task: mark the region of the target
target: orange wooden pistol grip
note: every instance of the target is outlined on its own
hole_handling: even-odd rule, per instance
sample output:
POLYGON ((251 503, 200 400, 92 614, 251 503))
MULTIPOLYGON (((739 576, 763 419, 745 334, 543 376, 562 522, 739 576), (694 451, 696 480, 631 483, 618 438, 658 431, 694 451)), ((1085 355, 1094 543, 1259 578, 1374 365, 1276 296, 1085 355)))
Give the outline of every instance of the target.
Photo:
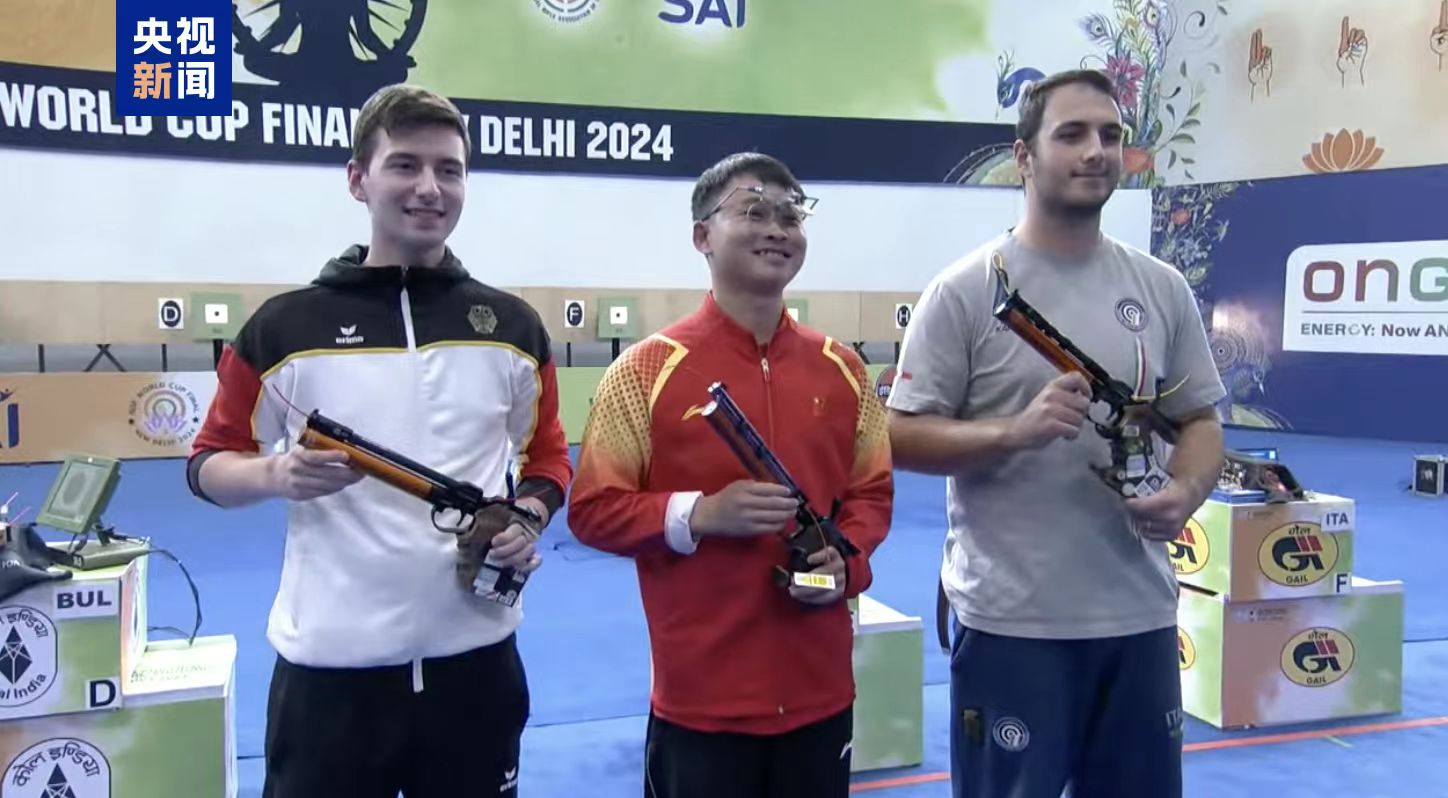
POLYGON ((421 498, 427 498, 431 490, 430 482, 400 469, 375 456, 349 445, 310 430, 304 430, 299 440, 302 446, 311 449, 325 449, 343 452, 348 455, 350 466, 391 485, 421 498))
POLYGON ((1059 369, 1063 371, 1076 371, 1089 378, 1092 376, 1083 365, 1073 356, 1022 317, 1018 311, 1012 309, 1006 320, 1007 325, 1059 369))

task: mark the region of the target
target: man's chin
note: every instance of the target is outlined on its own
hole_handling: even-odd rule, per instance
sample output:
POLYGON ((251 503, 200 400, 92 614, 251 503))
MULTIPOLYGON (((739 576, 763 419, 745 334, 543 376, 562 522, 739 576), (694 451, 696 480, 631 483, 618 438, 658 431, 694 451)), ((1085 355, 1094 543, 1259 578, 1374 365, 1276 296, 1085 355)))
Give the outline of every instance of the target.
POLYGON ((1056 209, 1062 214, 1069 217, 1082 219, 1099 216, 1113 193, 1108 191, 1104 196, 1073 198, 1065 199, 1055 203, 1056 209))

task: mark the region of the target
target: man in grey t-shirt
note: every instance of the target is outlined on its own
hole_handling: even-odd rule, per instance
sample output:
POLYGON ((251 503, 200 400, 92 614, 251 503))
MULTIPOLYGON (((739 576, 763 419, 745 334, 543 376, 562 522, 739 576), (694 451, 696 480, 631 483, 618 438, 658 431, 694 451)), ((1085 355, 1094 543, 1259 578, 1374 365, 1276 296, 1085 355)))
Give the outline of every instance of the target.
POLYGON ((948 475, 948 532, 941 580, 956 621, 952 658, 952 779, 956 798, 1057 798, 1068 784, 1077 798, 1133 795, 1180 796, 1181 711, 1176 628, 1177 587, 1164 542, 1174 538, 1217 481, 1223 457, 1222 431, 1211 408, 1224 394, 1191 289, 1175 269, 1100 232, 1100 212, 1121 173, 1123 127, 1109 80, 1097 72, 1073 71, 1037 83, 1022 101, 1015 154, 1026 186, 1026 213, 1019 226, 980 247, 935 277, 914 308, 890 397, 892 447, 896 468, 948 475), (1158 495, 1125 500, 1090 469, 1110 463, 1109 446, 1089 420, 1104 420, 1106 407, 1091 402, 1089 383, 1078 373, 1064 374, 993 316, 997 255, 1014 290, 1109 373, 1149 397, 1164 383, 1159 410, 1184 424, 1173 448, 1161 455, 1172 480, 1158 495))

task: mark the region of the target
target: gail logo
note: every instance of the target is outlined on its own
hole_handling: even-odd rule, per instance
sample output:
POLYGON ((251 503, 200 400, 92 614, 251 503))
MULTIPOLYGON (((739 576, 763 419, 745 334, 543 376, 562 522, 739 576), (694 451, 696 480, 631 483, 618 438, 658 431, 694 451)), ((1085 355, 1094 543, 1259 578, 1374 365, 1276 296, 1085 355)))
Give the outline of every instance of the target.
POLYGON ((14 708, 30 704, 47 693, 55 680, 57 664, 57 629, 48 616, 32 607, 12 606, 0 607, 0 708, 14 708))
POLYGON ((49 798, 61 796, 68 798, 111 798, 111 774, 108 760, 98 748, 87 741, 76 738, 52 738, 36 744, 18 754, 7 766, 0 792, 7 798, 49 798))

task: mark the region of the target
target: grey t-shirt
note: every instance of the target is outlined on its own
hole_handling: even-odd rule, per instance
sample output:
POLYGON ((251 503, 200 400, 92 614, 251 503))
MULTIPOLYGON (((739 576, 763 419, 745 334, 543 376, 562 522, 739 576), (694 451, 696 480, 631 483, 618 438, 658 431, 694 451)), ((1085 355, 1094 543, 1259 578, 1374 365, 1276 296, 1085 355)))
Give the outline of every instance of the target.
MULTIPOLYGON (((898 410, 963 419, 1002 417, 1020 413, 1060 371, 992 316, 996 286, 988 261, 993 250, 1002 253, 1011 286, 1052 325, 1113 376, 1133 387, 1137 382, 1137 338, 1146 353, 1145 395, 1154 394, 1157 377, 1166 378, 1165 391, 1185 380, 1158 405, 1171 417, 1216 403, 1224 393, 1190 286, 1174 268, 1107 235, 1086 260, 1068 261, 1028 248, 1007 232, 961 259, 933 279, 913 309, 888 404, 898 410)), ((1081 638, 1126 635, 1173 626, 1176 622, 1177 585, 1164 543, 1145 540, 1131 531, 1123 502, 1087 466, 1109 463, 1109 446, 1088 421, 1075 441, 1057 439, 1041 449, 1020 451, 989 467, 959 470, 947 479, 948 532, 941 571, 946 594, 962 624, 988 633, 1035 638, 1081 638)), ((1104 421, 1108 407, 1097 403, 1091 416, 1104 421)), ((1164 466, 1170 452, 1157 440, 1164 466)))

